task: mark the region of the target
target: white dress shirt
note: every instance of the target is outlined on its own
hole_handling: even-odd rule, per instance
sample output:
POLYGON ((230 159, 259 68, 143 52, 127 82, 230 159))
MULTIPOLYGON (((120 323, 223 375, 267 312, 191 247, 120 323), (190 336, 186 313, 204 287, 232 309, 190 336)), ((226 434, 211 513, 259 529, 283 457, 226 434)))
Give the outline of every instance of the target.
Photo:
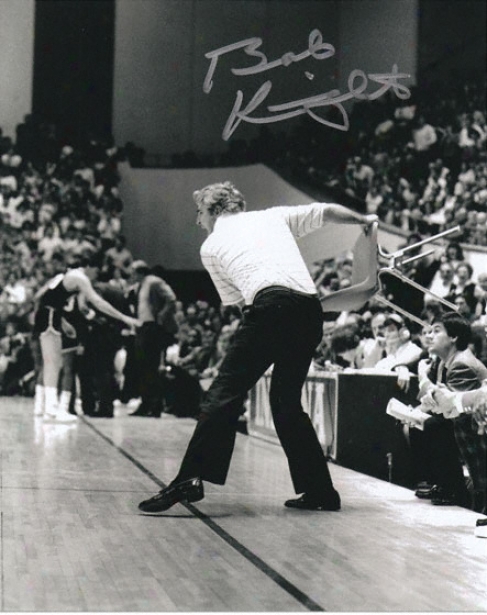
POLYGON ((311 295, 316 294, 316 288, 295 240, 324 225, 324 212, 328 204, 314 203, 309 205, 287 206, 273 207, 266 210, 225 214, 218 217, 213 230, 203 244, 200 251, 203 264, 208 271, 223 303, 229 305, 243 302, 248 305, 252 304, 255 295, 261 290, 270 286, 282 286, 311 295))
POLYGON ((393 353, 389 353, 386 357, 379 360, 375 366, 376 370, 387 371, 391 371, 399 365, 404 365, 416 361, 420 356, 422 351, 420 347, 410 341, 408 341, 403 344, 393 353))

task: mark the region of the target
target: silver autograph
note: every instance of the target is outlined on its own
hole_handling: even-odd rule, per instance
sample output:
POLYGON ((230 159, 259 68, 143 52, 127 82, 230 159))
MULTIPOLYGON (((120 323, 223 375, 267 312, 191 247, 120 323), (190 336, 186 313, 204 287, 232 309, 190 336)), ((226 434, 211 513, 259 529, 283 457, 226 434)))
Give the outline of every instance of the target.
MULTIPOLYGON (((224 140, 228 140, 242 121, 254 124, 262 124, 283 121, 306 113, 319 123, 344 131, 349 130, 349 120, 347 112, 342 103, 350 99, 365 100, 375 100, 391 89, 399 99, 405 100, 411 97, 410 90, 398 80, 409 78, 409 74, 398 72, 398 66, 394 64, 390 73, 367 73, 358 69, 353 70, 348 77, 348 91, 343 94, 337 89, 306 98, 266 107, 267 114, 259 116, 252 115, 262 104, 272 90, 272 83, 269 79, 261 85, 248 103, 244 107, 244 95, 241 89, 237 91, 234 104, 223 130, 222 136, 224 140), (342 123, 331 121, 319 115, 315 110, 334 106, 341 114, 342 123), (369 81, 381 86, 371 93, 366 92, 369 81)), ((281 66, 286 67, 310 57, 320 61, 331 57, 336 53, 333 45, 323 42, 322 33, 317 29, 313 29, 309 36, 307 49, 299 54, 288 52, 276 60, 269 62, 265 54, 259 50, 262 44, 262 39, 256 37, 243 40, 206 53, 205 57, 211 61, 203 85, 203 91, 208 95, 213 87, 213 79, 219 59, 222 55, 242 49, 247 56, 257 58, 259 62, 249 67, 231 69, 232 73, 238 76, 245 76, 265 72, 281 66)), ((305 70, 306 77, 311 80, 315 76, 305 70)))

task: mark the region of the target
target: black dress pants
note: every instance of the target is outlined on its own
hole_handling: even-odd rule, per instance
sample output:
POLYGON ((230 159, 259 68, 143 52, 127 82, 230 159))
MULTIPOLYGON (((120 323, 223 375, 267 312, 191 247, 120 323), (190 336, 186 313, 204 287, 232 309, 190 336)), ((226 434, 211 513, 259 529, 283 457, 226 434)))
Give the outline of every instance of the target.
POLYGON ((167 347, 167 336, 161 326, 154 322, 147 322, 137 329, 135 337, 135 360, 139 390, 140 395, 144 409, 149 413, 160 414, 162 410, 162 396, 163 398, 162 386, 159 369, 161 354, 167 347))
MULTIPOLYGON (((79 380, 82 405, 84 414, 92 416, 113 416, 113 403, 119 394, 118 386, 115 377, 114 362, 116 353, 121 344, 121 340, 117 325, 94 322, 90 331, 83 339, 84 353, 76 357, 75 368, 79 380)), ((71 401, 73 412, 74 408, 74 394, 71 401)))
POLYGON ((451 420, 446 419, 441 415, 434 415, 424 423, 424 431, 411 430, 411 444, 417 465, 422 467, 424 473, 422 478, 441 487, 448 492, 456 495, 459 502, 468 505, 470 498, 467 490, 458 448, 455 439, 453 424, 451 420))
POLYGON ((301 393, 313 354, 321 338, 323 316, 319 300, 315 297, 298 293, 279 287, 272 287, 258 293, 252 306, 245 307, 242 321, 236 332, 217 376, 206 394, 198 421, 175 482, 197 476, 217 484, 225 483, 234 447, 237 423, 245 396, 269 367, 273 365, 270 394, 270 403, 276 431, 287 458, 295 491, 325 496, 334 491, 325 456, 309 417, 303 410, 301 404, 301 393))

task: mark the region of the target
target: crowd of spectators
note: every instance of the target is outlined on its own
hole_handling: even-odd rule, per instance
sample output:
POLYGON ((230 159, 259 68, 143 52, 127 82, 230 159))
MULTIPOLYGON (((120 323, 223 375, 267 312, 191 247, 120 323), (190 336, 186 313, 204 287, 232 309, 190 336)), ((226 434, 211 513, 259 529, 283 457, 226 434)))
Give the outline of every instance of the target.
MULTIPOLYGON (((432 235, 459 224, 462 228, 461 242, 487 247, 487 136, 485 75, 476 80, 463 83, 434 84, 428 88, 413 86, 410 99, 401 100, 390 91, 375 101, 356 101, 350 114, 348 131, 324 128, 306 115, 290 132, 272 130, 263 125, 257 138, 250 141, 233 137, 223 155, 207 159, 190 152, 173 157, 173 166, 239 165, 260 162, 266 164, 305 188, 312 188, 319 194, 336 196, 341 203, 347 198, 358 206, 365 206, 368 213, 377 213, 381 221, 400 228, 404 231, 432 235)), ((338 112, 330 105, 327 119, 331 121, 338 112)))
MULTIPOLYGON (((0 328, 6 339, 14 326, 17 341, 22 334, 24 352, 19 352, 19 345, 5 342, 2 348, 2 393, 22 392, 31 380, 22 379, 32 371, 32 361, 28 360, 28 342, 31 332, 35 295, 45 282, 58 273, 76 265, 79 259, 88 252, 103 252, 110 248, 121 231, 122 204, 117 191, 118 176, 116 166, 120 153, 111 143, 90 138, 78 149, 57 141, 55 126, 36 122, 32 116, 26 116, 25 121, 17 127, 16 140, 0 134, 0 240, 1 250, 0 281, 0 328)), ((107 258, 105 265, 108 273, 112 265, 107 258)))
MULTIPOLYGON (((447 301, 471 324, 474 335, 475 354, 487 364, 487 339, 486 335, 487 315, 487 274, 480 273, 475 280, 472 267, 459 242, 452 240, 415 262, 401 267, 402 272, 411 280, 421 285, 426 291, 416 290, 402 283, 394 284, 397 280, 392 277, 389 284, 387 278, 381 281, 381 295, 424 323, 431 322, 441 309, 449 311, 437 298, 447 301)), ((363 368, 374 367, 384 356, 367 352, 367 342, 374 338, 378 314, 394 320, 402 318, 385 306, 378 297, 374 297, 357 312, 325 313, 322 342, 315 360, 315 369, 339 369, 344 367, 363 368), (338 341, 333 353, 332 337, 336 335, 338 341), (361 353, 365 343, 365 363, 361 353), (346 348, 337 354, 336 348, 346 348), (355 353, 342 353, 353 349, 355 353)), ((324 298, 334 291, 348 288, 352 285, 353 267, 352 254, 344 254, 340 257, 315 263, 312 273, 319 295, 324 298)), ((421 327, 415 319, 405 317, 401 319, 407 331, 406 341, 414 340, 420 341, 421 327)), ((421 240, 421 236, 412 232, 402 247, 421 240)), ((383 360, 378 367, 385 368, 383 360)))
MULTIPOLYGON (((432 362, 429 327, 443 312, 434 295, 450 302, 471 326, 470 350, 487 366, 487 272, 476 276, 459 243, 487 247, 487 125, 485 111, 485 84, 471 83, 445 91, 413 89, 411 98, 404 102, 387 95, 373 103, 356 103, 350 117, 350 133, 335 131, 322 140, 313 121, 306 117, 289 135, 271 132, 266 126, 251 144, 233 139, 227 152, 214 164, 266 163, 298 182, 332 195, 346 195, 369 213, 377 213, 381 222, 401 228, 410 244, 459 224, 461 231, 454 241, 403 268, 405 274, 434 294, 408 293, 394 284, 382 286, 385 296, 392 301, 406 300, 406 310, 418 315, 425 324, 423 328, 388 309, 375 297, 357 312, 326 313, 322 339, 310 368, 311 372, 352 370, 396 371, 398 390, 408 391, 411 376, 432 362)), ((122 159, 141 167, 145 152, 131 143, 119 149, 110 138, 102 139, 89 135, 84 143, 66 144, 57 137, 56 127, 28 116, 18 128, 15 141, 0 133, 0 395, 33 395, 37 376, 32 331, 36 294, 50 278, 75 266, 90 252, 104 255, 100 279, 130 297, 132 290, 131 265, 134 258, 122 232, 123 204, 119 194, 117 165, 122 159)), ((185 305, 178 301, 175 318, 179 329, 159 368, 164 397, 161 411, 184 417, 197 415, 199 404, 218 369, 241 318, 240 310, 199 300, 185 305)), ((315 263, 312 274, 321 297, 352 285, 353 254, 315 263)), ((138 396, 137 383, 130 377, 132 344, 121 336, 120 347, 113 365, 118 389, 116 396, 125 404, 138 396)), ((450 494, 438 494, 430 476, 418 475, 418 497, 430 497, 434 503, 462 503, 450 494)), ((485 512, 486 496, 482 480, 480 489, 473 482, 474 500, 461 504, 485 512)), ((201 160, 190 152, 173 158, 176 166, 200 166, 201 160)), ((477 449, 485 441, 474 438, 477 449)))
MULTIPOLYGON (((15 140, 0 134, 0 395, 33 394, 35 383, 35 364, 31 345, 33 317, 36 294, 49 279, 71 267, 76 267, 83 256, 92 253, 103 254, 103 266, 99 278, 103 283, 107 283, 129 295, 133 281, 129 275, 133 257, 122 231, 123 203, 119 197, 117 163, 127 158, 134 164, 140 163, 142 151, 131 143, 118 149, 110 139, 97 139, 90 135, 84 143, 69 146, 57 139, 55 126, 37 121, 29 115, 18 127, 15 140)), ((226 344, 238 321, 238 310, 221 308, 201 301, 184 306, 179 302, 177 316, 180 327, 177 342, 170 350, 168 366, 180 368, 191 378, 204 383, 217 369, 226 344)), ((183 400, 171 398, 167 406, 181 405, 183 400)))
MULTIPOLYGON (((485 76, 477 80, 461 83, 435 84, 428 88, 412 87, 410 99, 400 100, 390 92, 377 100, 356 102, 351 113, 349 131, 318 130, 315 121, 306 117, 289 133, 262 127, 258 137, 249 142, 234 137, 225 153, 212 163, 223 165, 263 162, 304 186, 309 186, 322 194, 350 197, 350 201, 370 213, 377 213, 383 223, 398 227, 407 235, 407 243, 412 243, 458 225, 460 229, 453 242, 437 250, 433 257, 424 258, 403 269, 406 275, 454 305, 473 327, 472 347, 485 363, 487 356, 485 335, 487 275, 481 274, 474 280, 472 267, 463 253, 460 243, 487 247, 487 133, 485 76)), ((361 347, 378 346, 372 343, 375 314, 384 315, 383 306, 373 300, 358 314, 330 314, 325 322, 323 339, 314 363, 314 369, 375 366, 372 355, 363 360, 361 347), (341 334, 346 348, 343 354, 335 352, 341 334), (337 335, 335 350, 330 340, 337 335)), ((351 285, 353 265, 350 254, 340 258, 314 264, 313 276, 321 296, 351 285)), ((405 306, 429 322, 438 311, 432 296, 416 296, 412 293, 411 304, 405 306)), ((403 329, 408 337, 402 350, 414 343, 421 349, 421 331, 416 324, 406 322, 403 329)), ((210 162, 190 152, 173 159, 175 165, 203 166, 210 162)), ((388 299, 397 299, 402 289, 393 287, 384 289, 388 299)), ((330 120, 335 111, 330 107, 330 120)), ((382 366, 388 362, 381 356, 382 366)))
MULTIPOLYGON (((411 377, 429 357, 428 327, 443 310, 434 295, 451 302, 471 326, 471 351, 487 365, 487 273, 476 277, 458 241, 487 246, 487 131, 481 88, 469 85, 445 98, 414 93, 412 99, 400 105, 387 96, 380 104, 359 103, 353 109, 350 136, 336 135, 333 143, 320 144, 308 120, 303 122, 291 137, 277 137, 264 128, 254 143, 233 142, 223 163, 232 164, 260 160, 317 186, 351 196, 370 213, 377 213, 383 223, 399 226, 407 234, 406 246, 457 224, 461 227, 460 235, 435 253, 403 267, 404 274, 435 294, 408 293, 405 308, 421 317, 424 329, 387 309, 375 297, 357 312, 326 313, 322 339, 311 366, 311 372, 351 370, 396 371, 398 388, 407 391, 411 377)), ((38 123, 29 115, 17 130, 16 141, 0 134, 0 395, 33 395, 36 379, 32 328, 36 294, 51 277, 77 265, 90 252, 104 255, 100 280, 129 296, 134 294, 131 266, 134 258, 122 233, 123 204, 119 194, 117 163, 127 159, 134 165, 143 164, 143 151, 132 144, 120 149, 109 139, 87 138, 86 142, 73 145, 59 142, 53 125, 38 123)), ((161 410, 181 417, 196 416, 202 397, 217 372, 240 319, 240 310, 199 300, 185 305, 178 300, 175 316, 179 329, 159 368, 164 397, 161 410)), ((354 265, 352 253, 314 264, 312 274, 320 296, 351 286, 354 265)), ((134 346, 123 336, 113 366, 118 389, 116 395, 124 404, 138 396, 137 383, 131 376, 134 361, 128 356, 134 346)), ((404 288, 385 284, 382 291, 390 301, 404 300, 404 288)), ((193 156, 182 157, 174 160, 198 166, 193 156)), ((475 509, 485 509, 485 496, 475 509)))
MULTIPOLYGON (((456 313, 445 310, 441 302, 434 300, 427 301, 420 316, 424 324, 420 329, 409 320, 389 310, 377 300, 371 300, 360 313, 342 313, 336 320, 324 321, 322 341, 316 352, 310 372, 315 376, 322 372, 348 372, 378 375, 396 373, 396 390, 393 401, 410 408, 422 408, 422 399, 429 387, 441 382, 451 391, 461 391, 479 388, 486 374, 487 354, 485 315, 465 320, 460 310, 456 313), (438 337, 444 329, 444 336, 440 343, 438 337)), ((410 451, 411 471, 416 497, 429 500, 434 505, 459 505, 485 514, 487 508, 484 419, 480 418, 478 422, 469 415, 462 415, 453 421, 429 412, 428 407, 421 423, 417 423, 406 414, 401 417, 394 414, 398 430, 402 431, 410 451)))
POLYGON ((400 101, 391 93, 379 101, 356 103, 351 114, 349 133, 331 134, 331 143, 326 139, 319 140, 319 131, 313 129, 311 120, 305 121, 291 138, 302 143, 298 158, 294 148, 285 148, 286 158, 277 163, 318 187, 344 193, 364 203, 368 213, 377 213, 382 222, 401 228, 405 232, 418 232, 423 235, 432 235, 459 224, 462 228, 461 242, 479 246, 487 246, 487 126, 485 108, 485 82, 480 81, 447 88, 438 86, 430 89, 412 88, 411 99, 400 101))
MULTIPOLYGON (((356 102, 350 116, 350 132, 331 131, 321 141, 314 122, 306 118, 289 134, 271 132, 265 125, 256 139, 249 143, 233 138, 226 153, 214 164, 236 164, 262 161, 316 187, 350 196, 385 223, 400 226, 413 241, 458 224, 462 227, 460 241, 482 246, 487 245, 487 177, 485 93, 484 84, 472 83, 448 89, 428 91, 412 88, 412 98, 402 101, 389 94, 373 102, 356 102)), ((144 151, 130 142, 123 148, 116 147, 111 138, 100 139, 88 134, 85 142, 74 145, 61 142, 52 124, 39 122, 27 115, 13 140, 0 133, 0 240, 1 244, 0 295, 0 390, 9 394, 29 390, 24 377, 33 371, 28 351, 19 352, 19 347, 28 348, 35 294, 49 278, 75 264, 88 250, 104 254, 103 280, 128 293, 130 286, 129 270, 133 258, 122 233, 123 204, 119 195, 117 165, 122 159, 139 166, 144 164, 144 151)), ((179 331, 177 344, 168 351, 168 364, 197 380, 203 389, 217 368, 240 313, 234 310, 223 310, 201 301, 178 307, 179 331)), ((405 273, 454 305, 477 327, 485 317, 487 278, 472 279, 472 268, 456 244, 431 259, 422 259, 405 273)), ((316 264, 313 275, 322 296, 351 284, 353 261, 348 254, 342 258, 316 264)), ((361 333, 369 327, 374 308, 373 301, 359 315, 331 314, 324 327, 328 330, 354 318, 361 333)), ((190 152, 173 157, 175 166, 199 166, 199 158, 190 152)), ((323 336, 327 354, 332 354, 329 333, 323 336)))

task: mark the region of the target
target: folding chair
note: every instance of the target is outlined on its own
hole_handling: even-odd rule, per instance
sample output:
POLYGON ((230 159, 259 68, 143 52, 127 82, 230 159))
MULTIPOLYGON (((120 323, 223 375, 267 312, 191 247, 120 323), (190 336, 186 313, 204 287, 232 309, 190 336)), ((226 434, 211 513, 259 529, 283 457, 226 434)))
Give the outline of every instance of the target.
POLYGON ((412 288, 432 297, 451 311, 457 311, 456 306, 448 301, 439 297, 419 284, 410 279, 398 269, 402 266, 432 254, 433 250, 407 258, 406 254, 421 246, 451 234, 456 233, 460 230, 458 226, 391 253, 384 251, 378 244, 377 237, 378 223, 374 223, 366 235, 361 227, 342 225, 329 225, 297 241, 304 259, 308 266, 313 262, 333 257, 347 250, 353 250, 353 268, 351 284, 348 288, 339 290, 321 298, 323 312, 353 311, 360 308, 373 297, 391 309, 422 326, 429 324, 417 316, 402 308, 384 296, 384 285, 381 280, 386 274, 394 276, 412 288), (386 267, 379 267, 379 256, 388 262, 386 267))
POLYGON ((321 298, 322 307, 324 312, 350 311, 356 310, 363 306, 379 289, 377 274, 378 266, 378 256, 377 235, 378 223, 373 223, 366 236, 362 227, 355 225, 340 225, 330 224, 298 240, 298 245, 305 261, 309 266, 314 262, 331 258, 351 249, 353 253, 353 269, 350 287, 341 289, 321 298))
POLYGON ((408 258, 405 258, 409 252, 443 237, 459 232, 461 229, 457 226, 430 237, 392 253, 388 253, 378 246, 378 252, 380 257, 388 261, 387 267, 380 267, 377 274, 379 285, 379 291, 375 298, 383 304, 423 327, 429 324, 413 314, 387 299, 384 295, 384 286, 383 279, 386 275, 390 275, 401 281, 410 287, 430 296, 436 301, 440 303, 450 311, 457 312, 457 307, 447 300, 442 298, 416 282, 410 279, 400 271, 400 267, 430 255, 434 253, 434 249, 428 251, 408 258))

